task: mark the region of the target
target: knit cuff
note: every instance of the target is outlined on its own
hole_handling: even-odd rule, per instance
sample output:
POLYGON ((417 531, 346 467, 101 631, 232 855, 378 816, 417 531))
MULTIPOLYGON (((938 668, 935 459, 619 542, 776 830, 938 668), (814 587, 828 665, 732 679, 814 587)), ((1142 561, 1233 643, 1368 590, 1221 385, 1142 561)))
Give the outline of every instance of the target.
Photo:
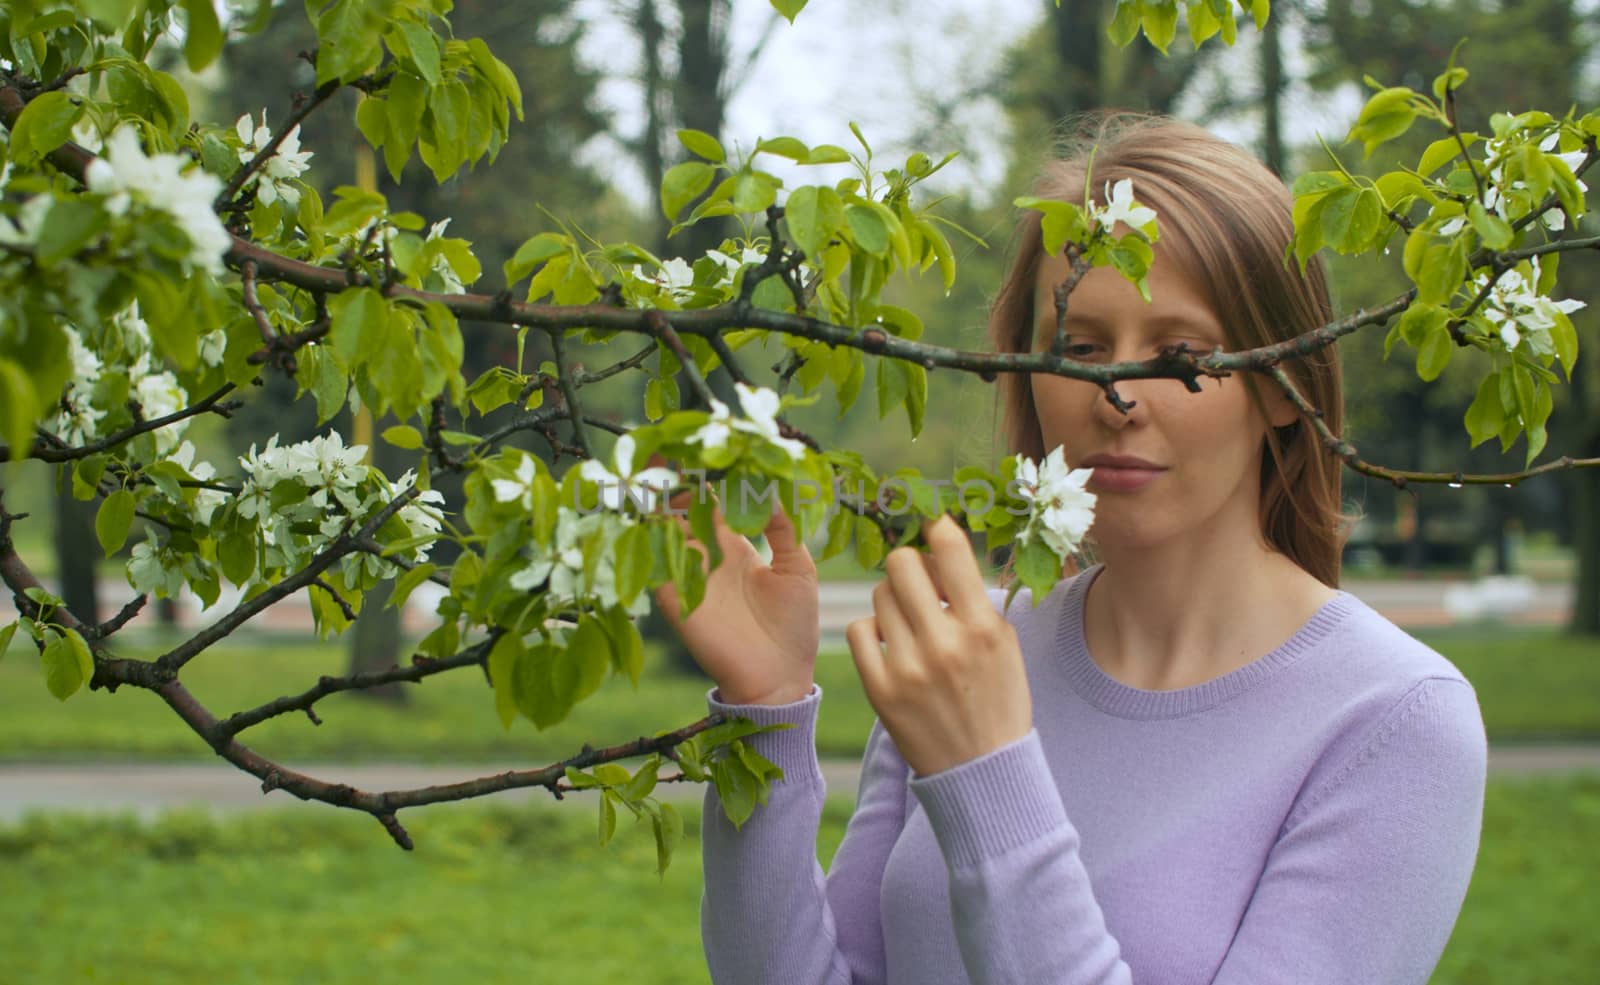
POLYGON ((1036 731, 1030 731, 1025 737, 981 757, 927 777, 914 777, 909 784, 927 815, 949 866, 972 867, 1069 825, 1068 820, 1036 731))
POLYGON ((797 701, 782 705, 738 705, 721 702, 718 688, 712 688, 706 696, 710 713, 749 719, 756 725, 790 724, 790 728, 748 736, 743 741, 753 750, 784 770, 785 782, 795 782, 804 777, 821 783, 821 772, 816 750, 815 729, 822 692, 820 685, 813 685, 812 693, 797 701))

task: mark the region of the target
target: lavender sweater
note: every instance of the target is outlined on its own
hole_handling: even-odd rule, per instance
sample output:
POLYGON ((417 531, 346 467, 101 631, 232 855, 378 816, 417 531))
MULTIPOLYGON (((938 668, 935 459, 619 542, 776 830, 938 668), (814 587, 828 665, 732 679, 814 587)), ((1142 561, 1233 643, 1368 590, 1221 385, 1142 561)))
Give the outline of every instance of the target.
POLYGON ((1487 748, 1476 694, 1454 666, 1345 592, 1330 601, 1287 642, 1253 663, 1207 683, 1177 691, 1145 691, 1123 685, 1100 670, 1085 650, 1080 613, 1093 568, 1058 585, 1036 609, 1023 588, 1007 613, 1024 651, 1035 711, 1034 731, 1020 741, 945 772, 915 779, 880 724, 868 740, 855 813, 826 877, 814 854, 824 790, 813 743, 820 693, 779 708, 710 703, 713 709, 798 727, 753 738, 755 748, 787 771, 766 804, 737 832, 709 789, 704 816, 703 938, 711 974, 717 984, 1074 985, 1093 983, 1259 985, 1423 985, 1437 963, 1467 891, 1480 837, 1487 748))

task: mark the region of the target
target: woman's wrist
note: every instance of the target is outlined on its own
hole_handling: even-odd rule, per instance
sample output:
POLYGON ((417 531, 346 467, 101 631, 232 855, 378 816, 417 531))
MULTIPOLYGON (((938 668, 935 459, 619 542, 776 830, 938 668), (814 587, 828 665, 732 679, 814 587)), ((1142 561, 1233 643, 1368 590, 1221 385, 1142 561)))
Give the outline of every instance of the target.
POLYGON ((760 692, 750 693, 739 692, 723 685, 718 685, 718 698, 723 704, 734 705, 780 706, 796 703, 810 696, 814 688, 814 680, 808 679, 803 682, 790 682, 760 692))

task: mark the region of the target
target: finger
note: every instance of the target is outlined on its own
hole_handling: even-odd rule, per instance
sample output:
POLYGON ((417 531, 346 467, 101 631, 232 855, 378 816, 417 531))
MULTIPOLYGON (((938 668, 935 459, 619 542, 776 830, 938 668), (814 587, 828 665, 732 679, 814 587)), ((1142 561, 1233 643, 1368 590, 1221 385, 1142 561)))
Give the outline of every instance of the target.
POLYGON ((815 565, 804 543, 800 540, 797 528, 780 503, 774 508, 764 533, 772 551, 771 567, 773 571, 782 574, 806 574, 814 572, 815 565))
POLYGON ((981 617, 993 611, 977 559, 968 536, 954 519, 946 513, 924 528, 923 535, 930 549, 926 557, 938 590, 949 603, 955 615, 963 620, 981 617))
POLYGON ((886 671, 892 671, 894 665, 919 659, 920 650, 917 634, 900 605, 893 591, 874 592, 873 599, 874 614, 880 634, 886 645, 884 656, 886 671))
POLYGON ((917 551, 908 547, 900 547, 890 552, 885 562, 889 585, 905 619, 916 635, 926 638, 933 638, 945 628, 942 622, 944 615, 939 592, 930 576, 930 570, 917 551))
POLYGON ((883 656, 876 620, 872 617, 866 617, 852 621, 847 625, 845 635, 852 657, 869 699, 876 709, 878 695, 884 693, 884 679, 883 656))

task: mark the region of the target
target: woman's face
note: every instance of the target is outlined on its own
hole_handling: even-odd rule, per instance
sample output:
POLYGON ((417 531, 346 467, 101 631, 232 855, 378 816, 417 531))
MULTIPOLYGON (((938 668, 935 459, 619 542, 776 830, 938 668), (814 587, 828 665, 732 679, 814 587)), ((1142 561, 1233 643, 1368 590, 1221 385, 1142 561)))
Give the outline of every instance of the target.
MULTIPOLYGON (((1179 380, 1128 380, 1116 384, 1121 398, 1136 405, 1125 414, 1113 408, 1096 384, 1043 374, 1031 374, 1031 387, 1046 452, 1061 444, 1068 466, 1096 468, 1088 488, 1097 494, 1093 539, 1102 549, 1147 548, 1198 532, 1206 542, 1217 536, 1259 539, 1258 500, 1263 437, 1267 426, 1238 376, 1220 380, 1201 377, 1201 393, 1190 393, 1179 380)), ((1069 357, 1089 364, 1149 359, 1163 346, 1184 342, 1201 352, 1228 346, 1223 327, 1201 288, 1158 247, 1147 281, 1153 301, 1146 303, 1132 284, 1109 266, 1090 270, 1071 294, 1068 307, 1069 357)), ((1071 271, 1067 258, 1042 257, 1034 288, 1034 352, 1048 350, 1056 331, 1055 289, 1071 271)), ((1272 412, 1282 425, 1293 420, 1293 409, 1284 402, 1272 412)))

